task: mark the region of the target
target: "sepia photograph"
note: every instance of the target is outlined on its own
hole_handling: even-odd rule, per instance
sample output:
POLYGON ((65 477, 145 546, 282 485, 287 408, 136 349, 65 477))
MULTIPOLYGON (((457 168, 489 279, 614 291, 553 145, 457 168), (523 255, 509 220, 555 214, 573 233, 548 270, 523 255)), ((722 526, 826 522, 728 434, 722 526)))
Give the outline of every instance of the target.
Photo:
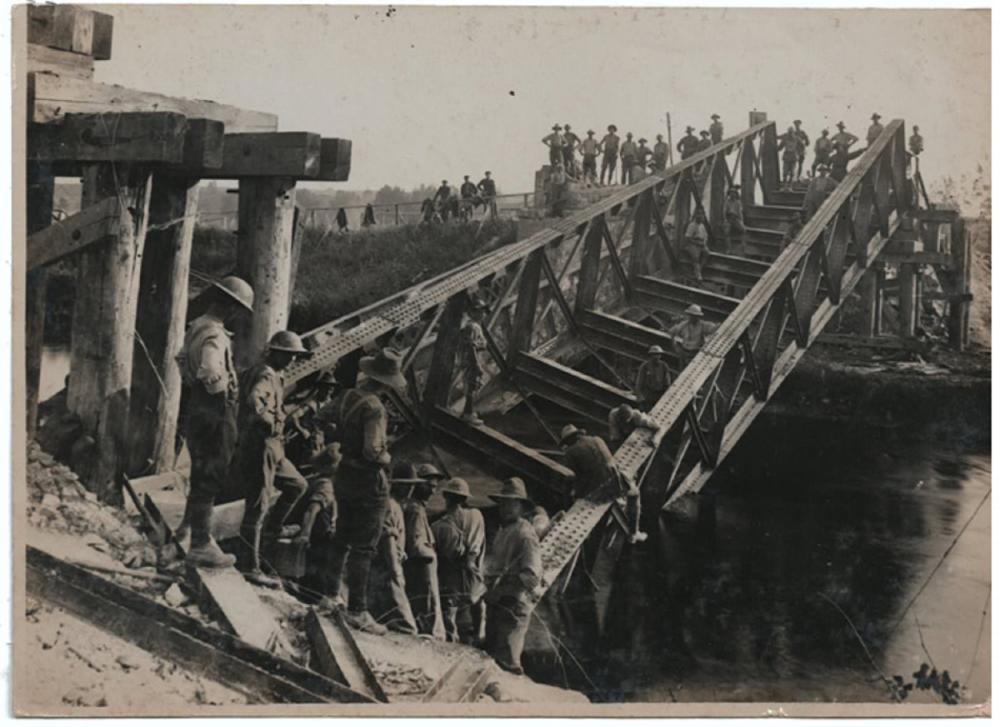
POLYGON ((991 711, 991 9, 929 9, 398 5, 57 4, 11 6, 12 202, 12 712, 21 717, 395 716, 988 717, 991 711))

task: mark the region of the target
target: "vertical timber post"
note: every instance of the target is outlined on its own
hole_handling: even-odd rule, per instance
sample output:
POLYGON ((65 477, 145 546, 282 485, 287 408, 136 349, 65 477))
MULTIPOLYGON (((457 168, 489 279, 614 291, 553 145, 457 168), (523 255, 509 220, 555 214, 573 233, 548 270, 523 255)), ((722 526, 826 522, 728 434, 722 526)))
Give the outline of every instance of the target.
POLYGON ((872 337, 878 334, 877 315, 880 307, 877 300, 879 293, 879 286, 878 275, 874 265, 865 271, 859 285, 862 308, 862 325, 861 336, 872 337))
POLYGON ((237 266, 238 274, 251 284, 254 291, 254 309, 252 318, 237 327, 235 346, 236 367, 242 370, 251 366, 263 351, 271 335, 286 327, 289 307, 291 274, 295 181, 289 178, 275 177, 245 178, 239 180, 239 241, 237 266))
POLYGON ((79 416, 88 435, 94 439, 96 457, 86 468, 90 487, 105 501, 115 503, 121 500, 119 479, 124 467, 128 439, 129 405, 141 265, 144 251, 152 178, 150 169, 136 165, 106 163, 85 167, 82 204, 83 208, 115 194, 121 200, 122 213, 116 233, 107 243, 89 248, 79 253, 72 328, 70 388, 68 394, 69 410, 79 416))
POLYGON ((755 202, 755 174, 754 170, 756 157, 752 138, 748 138, 744 140, 742 154, 740 160, 741 200, 744 207, 752 206, 755 202))
MULTIPOLYGON (((723 230, 727 177, 725 155, 720 151, 716 157, 716 162, 712 167, 709 196, 709 224, 713 232, 713 238, 718 248, 719 242, 724 242, 723 230)), ((720 251, 728 253, 728 249, 720 251)))
MULTIPOLYGON (((25 339, 26 432, 29 438, 34 435, 37 422, 37 418, 46 309, 47 270, 43 267, 26 273, 25 339)), ((26 234, 30 235, 50 225, 52 221, 54 178, 50 165, 27 162, 26 234)))
POLYGON ((777 145, 777 137, 775 125, 773 123, 764 128, 760 151, 760 164, 762 176, 762 182, 763 204, 770 203, 773 193, 779 189, 781 181, 777 145))
POLYGON ((152 228, 147 234, 143 266, 141 271, 136 328, 136 344, 133 361, 129 432, 131 439, 127 470, 133 476, 172 469, 175 462, 175 443, 182 385, 180 371, 176 358, 182 346, 185 332, 191 255, 199 193, 197 178, 155 174, 149 206, 149 223, 152 228))
POLYGON ((915 334, 918 298, 917 297, 917 266, 912 263, 902 263, 899 268, 899 335, 905 338, 912 338, 915 334))
MULTIPOLYGON (((965 296, 970 292, 970 278, 972 258, 971 235, 965 230, 965 221, 959 217, 951 225, 950 233, 951 239, 951 250, 954 284, 951 291, 952 295, 965 296)), ((954 350, 962 351, 968 344, 968 337, 970 302, 961 297, 950 301, 948 308, 948 330, 949 344, 954 350)))

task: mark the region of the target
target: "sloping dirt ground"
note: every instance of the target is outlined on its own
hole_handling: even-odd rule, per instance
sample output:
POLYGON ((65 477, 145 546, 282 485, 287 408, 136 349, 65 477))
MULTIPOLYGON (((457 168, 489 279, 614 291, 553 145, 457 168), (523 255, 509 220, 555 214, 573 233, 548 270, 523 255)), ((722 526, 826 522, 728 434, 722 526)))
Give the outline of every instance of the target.
MULTIPOLYGON (((29 597, 25 607, 26 626, 17 636, 27 642, 30 659, 15 666, 18 711, 27 714, 69 714, 84 709, 130 714, 159 714, 190 705, 232 705, 248 703, 243 695, 205 677, 180 668, 50 604, 29 597)), ((31 442, 28 453, 27 487, 27 542, 61 559, 96 568, 128 568, 147 575, 177 575, 177 583, 103 572, 99 574, 202 621, 215 625, 199 608, 181 583, 180 572, 157 567, 156 554, 136 527, 140 524, 122 511, 103 504, 85 488, 74 473, 31 442)), ((390 701, 415 702, 458 658, 489 659, 483 652, 470 647, 396 634, 382 637, 356 633, 358 643, 390 701)), ((308 667, 310 654, 303 624, 309 608, 287 593, 260 588, 256 592, 282 625, 288 658, 308 667)), ((496 669, 493 684, 480 699, 491 702, 587 703, 582 694, 540 684, 496 669)))

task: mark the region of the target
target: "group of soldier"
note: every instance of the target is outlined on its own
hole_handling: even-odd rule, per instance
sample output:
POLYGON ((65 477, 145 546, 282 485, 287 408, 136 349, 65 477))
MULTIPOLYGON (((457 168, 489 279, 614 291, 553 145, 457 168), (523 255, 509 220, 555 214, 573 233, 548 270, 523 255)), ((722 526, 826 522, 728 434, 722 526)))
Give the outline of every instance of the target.
POLYGON ((425 222, 445 222, 452 218, 467 220, 471 219, 476 209, 483 207, 489 218, 497 218, 497 187, 489 169, 478 183, 471 181, 470 176, 465 175, 456 195, 452 186, 444 179, 432 198, 425 199, 421 208, 421 219, 425 222))
MULTIPOLYGON (((570 124, 554 124, 551 132, 541 140, 548 149, 550 165, 554 174, 559 174, 580 180, 588 186, 614 184, 618 162, 621 161, 620 184, 629 184, 642 178, 647 170, 658 171, 665 169, 672 157, 671 151, 662 134, 656 134, 656 143, 651 147, 647 146, 648 140, 643 137, 636 140, 632 132, 627 132, 624 141, 618 136, 618 128, 613 123, 607 127, 607 133, 600 139, 596 138, 594 129, 589 129, 582 140, 573 130, 570 124), (597 170, 598 157, 602 158, 599 177, 597 170)), ((723 137, 723 126, 719 114, 712 114, 709 129, 700 131, 700 136, 695 136, 695 127, 688 126, 685 134, 676 146, 681 158, 685 159, 721 141, 723 137)))

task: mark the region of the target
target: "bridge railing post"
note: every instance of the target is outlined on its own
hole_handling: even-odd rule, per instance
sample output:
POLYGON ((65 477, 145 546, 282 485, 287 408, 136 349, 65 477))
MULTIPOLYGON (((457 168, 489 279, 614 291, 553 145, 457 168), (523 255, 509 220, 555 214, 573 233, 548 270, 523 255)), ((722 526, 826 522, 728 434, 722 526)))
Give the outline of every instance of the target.
POLYGON ((762 173, 762 185, 763 203, 768 204, 773 197, 773 193, 779 189, 781 181, 777 145, 777 137, 775 125, 773 123, 764 128, 759 152, 761 173, 762 173))

